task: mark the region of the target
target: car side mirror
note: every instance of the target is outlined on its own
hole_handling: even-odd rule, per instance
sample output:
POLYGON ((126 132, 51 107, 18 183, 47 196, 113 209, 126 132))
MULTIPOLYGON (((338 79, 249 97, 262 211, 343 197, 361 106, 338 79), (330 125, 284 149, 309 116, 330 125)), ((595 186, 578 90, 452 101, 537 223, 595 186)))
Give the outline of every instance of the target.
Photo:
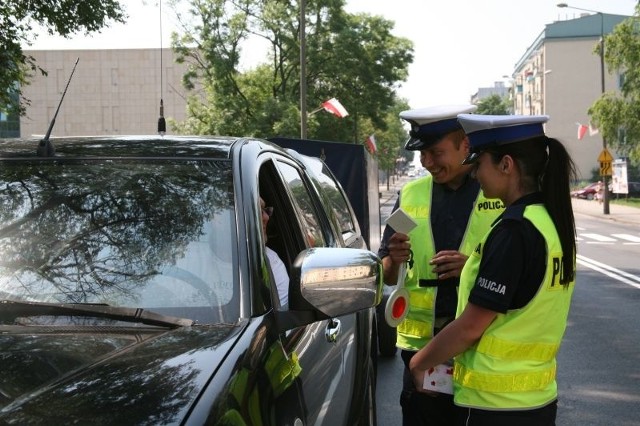
POLYGON ((313 248, 302 251, 296 258, 291 269, 289 291, 289 311, 277 311, 281 332, 317 321, 354 313, 361 310, 374 307, 382 301, 383 292, 382 265, 378 256, 367 250, 343 248, 313 248))

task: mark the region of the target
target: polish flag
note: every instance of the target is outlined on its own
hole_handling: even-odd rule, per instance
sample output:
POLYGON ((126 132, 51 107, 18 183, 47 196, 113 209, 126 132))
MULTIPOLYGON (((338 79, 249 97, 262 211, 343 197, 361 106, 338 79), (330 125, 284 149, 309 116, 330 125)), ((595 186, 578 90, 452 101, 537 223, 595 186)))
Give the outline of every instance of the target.
POLYGON ((590 121, 589 125, 588 130, 589 128, 589 136, 591 136, 595 135, 599 133, 599 131, 595 126, 594 127, 590 121))
POLYGON ((365 144, 370 153, 374 154, 377 150, 377 147, 374 135, 372 134, 366 139, 365 144))
POLYGON ((347 117, 348 113, 341 103, 335 98, 332 98, 327 101, 322 103, 322 107, 328 112, 329 112, 341 118, 347 117))
POLYGON ((582 140, 586 133, 588 129, 588 126, 577 123, 578 125, 577 138, 580 140, 582 140))

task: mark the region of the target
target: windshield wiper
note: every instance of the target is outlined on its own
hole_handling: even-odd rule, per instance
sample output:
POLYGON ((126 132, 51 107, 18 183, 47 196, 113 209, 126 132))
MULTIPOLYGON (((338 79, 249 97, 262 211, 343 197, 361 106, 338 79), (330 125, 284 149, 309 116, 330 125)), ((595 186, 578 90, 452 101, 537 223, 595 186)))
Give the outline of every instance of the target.
POLYGON ((194 320, 167 316, 139 308, 112 307, 106 304, 63 304, 28 302, 21 302, 9 300, 0 300, 0 321, 15 320, 15 318, 22 316, 41 316, 48 315, 52 316, 61 315, 73 315, 97 317, 129 322, 137 322, 149 325, 168 327, 187 327, 194 324, 194 320))

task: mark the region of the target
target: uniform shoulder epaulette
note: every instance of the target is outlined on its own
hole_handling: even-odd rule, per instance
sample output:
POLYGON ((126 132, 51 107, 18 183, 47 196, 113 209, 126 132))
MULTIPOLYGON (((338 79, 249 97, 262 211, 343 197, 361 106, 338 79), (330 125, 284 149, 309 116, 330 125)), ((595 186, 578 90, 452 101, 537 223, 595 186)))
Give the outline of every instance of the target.
POLYGON ((519 204, 517 205, 508 207, 504 212, 502 218, 504 220, 512 220, 521 221, 524 217, 524 212, 527 205, 525 204, 519 204))

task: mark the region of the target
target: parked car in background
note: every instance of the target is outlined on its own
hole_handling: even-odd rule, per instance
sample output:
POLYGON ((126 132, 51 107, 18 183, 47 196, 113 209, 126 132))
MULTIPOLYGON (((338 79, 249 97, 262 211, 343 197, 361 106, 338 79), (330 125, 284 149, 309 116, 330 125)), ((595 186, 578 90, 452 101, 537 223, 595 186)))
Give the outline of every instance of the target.
POLYGON ((640 197, 640 182, 628 182, 628 196, 631 197, 640 197))
POLYGON ((632 182, 627 182, 627 193, 618 193, 614 192, 614 188, 613 183, 609 184, 609 189, 614 196, 624 197, 640 197, 640 182, 636 182, 630 181, 632 182))
POLYGON ((0 267, 0 424, 148 424, 375 425, 375 307, 382 298, 381 262, 367 249, 344 192, 320 159, 300 157, 263 140, 219 137, 137 137, 54 139, 52 148, 36 151, 37 140, 0 141, 0 245, 3 261, 0 267), (288 307, 281 306, 265 250, 265 242, 284 261, 290 278, 288 307), (272 208, 266 238, 262 234, 260 197, 272 208))
POLYGON ((599 183, 598 182, 594 182, 582 188, 575 190, 570 193, 572 197, 583 199, 592 200, 595 198, 598 191, 598 187, 599 183))

